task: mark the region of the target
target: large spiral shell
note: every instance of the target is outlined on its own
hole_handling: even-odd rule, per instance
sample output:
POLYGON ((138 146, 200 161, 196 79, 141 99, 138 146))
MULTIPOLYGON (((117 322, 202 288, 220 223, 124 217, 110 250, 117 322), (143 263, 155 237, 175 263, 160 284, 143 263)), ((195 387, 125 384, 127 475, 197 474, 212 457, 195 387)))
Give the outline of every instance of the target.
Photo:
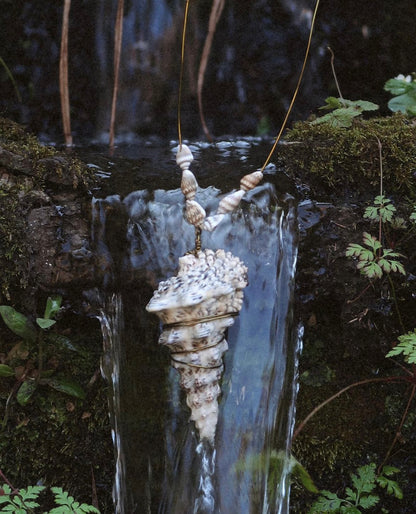
POLYGON ((172 357, 172 365, 180 372, 180 382, 187 395, 187 404, 191 410, 191 418, 195 423, 201 439, 214 440, 218 416, 218 397, 220 393, 220 381, 223 369, 222 356, 228 347, 225 337, 225 331, 234 321, 234 317, 241 310, 243 299, 243 290, 247 284, 247 269, 241 261, 230 253, 223 250, 206 250, 199 252, 197 256, 190 254, 179 259, 179 270, 177 275, 161 283, 146 308, 150 312, 156 313, 165 325, 158 342, 168 347, 172 357))

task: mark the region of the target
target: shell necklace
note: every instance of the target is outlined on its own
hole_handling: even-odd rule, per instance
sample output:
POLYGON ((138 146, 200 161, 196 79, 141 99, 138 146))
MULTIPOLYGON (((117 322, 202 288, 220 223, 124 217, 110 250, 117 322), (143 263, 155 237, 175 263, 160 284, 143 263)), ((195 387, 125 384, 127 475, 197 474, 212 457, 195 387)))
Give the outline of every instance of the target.
POLYGON ((172 365, 179 371, 181 387, 185 390, 187 404, 201 440, 214 444, 218 415, 218 398, 221 393, 220 385, 223 369, 222 355, 229 348, 224 333, 233 323, 243 305, 243 290, 247 285, 247 267, 235 256, 221 249, 215 251, 208 249, 201 251, 201 230, 213 231, 227 214, 236 209, 245 193, 259 184, 263 177, 263 172, 269 161, 282 134, 297 94, 305 67, 310 45, 318 1, 315 8, 306 55, 296 89, 281 129, 270 153, 261 169, 244 176, 240 181, 240 188, 221 199, 215 214, 207 217, 204 209, 195 199, 198 186, 196 178, 189 169, 194 157, 188 146, 182 143, 180 119, 180 107, 186 25, 189 1, 187 0, 185 11, 182 44, 181 70, 178 105, 178 122, 179 148, 175 160, 182 170, 181 189, 185 199, 185 220, 195 226, 195 249, 179 259, 179 269, 177 275, 161 282, 145 309, 157 314, 163 324, 159 343, 168 347, 171 353, 172 365))

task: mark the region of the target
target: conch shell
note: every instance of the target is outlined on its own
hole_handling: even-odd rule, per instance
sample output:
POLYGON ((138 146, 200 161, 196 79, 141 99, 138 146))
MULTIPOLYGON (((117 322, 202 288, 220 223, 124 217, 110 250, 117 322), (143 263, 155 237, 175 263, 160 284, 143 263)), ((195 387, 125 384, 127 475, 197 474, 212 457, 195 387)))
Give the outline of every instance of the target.
POLYGON ((161 283, 146 308, 150 312, 156 313, 165 325, 158 342, 167 346, 171 352, 172 364, 180 373, 180 383, 187 396, 187 404, 191 410, 191 418, 195 423, 201 440, 214 441, 218 415, 218 397, 221 391, 219 383, 222 375, 223 367, 222 356, 228 347, 225 337, 225 330, 234 323, 234 318, 241 309, 243 300, 243 290, 247 285, 247 268, 238 258, 223 250, 214 251, 209 249, 179 258, 179 270, 177 275, 161 283))

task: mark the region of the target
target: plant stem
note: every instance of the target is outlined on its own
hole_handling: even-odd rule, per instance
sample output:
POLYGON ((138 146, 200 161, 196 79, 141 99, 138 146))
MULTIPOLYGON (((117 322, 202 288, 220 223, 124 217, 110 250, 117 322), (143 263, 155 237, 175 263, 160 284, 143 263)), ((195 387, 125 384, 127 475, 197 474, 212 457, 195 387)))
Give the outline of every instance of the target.
POLYGON ((62 23, 62 29, 59 68, 59 79, 61 106, 62 118, 65 142, 66 146, 72 146, 71 124, 70 119, 70 108, 68 82, 68 38, 69 16, 71 0, 64 0, 64 7, 62 23))
POLYGON ((387 461, 399 437, 400 437, 402 428, 406 418, 412 401, 415 395, 416 389, 416 383, 412 387, 411 393, 410 395, 400 423, 395 436, 391 445, 383 461, 377 470, 378 474, 387 461))
POLYGON ((342 389, 333 395, 313 409, 299 425, 296 429, 292 437, 292 441, 297 437, 308 421, 320 410, 326 405, 350 389, 358 386, 370 383, 381 382, 404 381, 405 379, 399 376, 395 376, 393 377, 386 377, 380 378, 366 379, 353 383, 342 389))
POLYGON ((123 27, 124 0, 118 0, 117 9, 115 29, 114 58, 114 79, 112 103, 111 113, 109 141, 110 151, 114 151, 114 139, 117 97, 119 85, 119 72, 121 56, 121 52, 123 27))
POLYGON ((388 278, 394 303, 399 323, 403 333, 407 332, 406 331, 406 330, 403 323, 400 311, 398 305, 394 284, 390 274, 387 274, 388 278))
POLYGON ((328 46, 327 48, 330 53, 331 53, 331 59, 330 61, 332 73, 334 78, 336 87, 338 92, 339 97, 342 103, 344 103, 344 99, 342 95, 337 77, 335 70, 334 61, 335 56, 334 53, 330 47, 328 46))

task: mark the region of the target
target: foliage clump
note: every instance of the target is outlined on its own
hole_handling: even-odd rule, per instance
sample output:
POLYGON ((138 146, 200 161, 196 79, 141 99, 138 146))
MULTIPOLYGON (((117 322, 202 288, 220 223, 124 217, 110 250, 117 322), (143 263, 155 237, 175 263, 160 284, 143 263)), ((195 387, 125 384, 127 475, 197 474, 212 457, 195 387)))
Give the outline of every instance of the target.
POLYGON ((287 171, 294 176, 305 176, 309 182, 317 179, 319 183, 334 189, 354 187, 355 190, 367 190, 371 186, 377 186, 380 178, 380 169, 378 140, 382 143, 383 151, 384 185, 392 194, 398 192, 416 196, 416 190, 414 176, 416 169, 416 126, 400 112, 390 117, 374 118, 367 120, 355 119, 350 128, 332 126, 328 123, 314 124, 310 122, 296 122, 286 136, 286 143, 281 149, 287 171))

